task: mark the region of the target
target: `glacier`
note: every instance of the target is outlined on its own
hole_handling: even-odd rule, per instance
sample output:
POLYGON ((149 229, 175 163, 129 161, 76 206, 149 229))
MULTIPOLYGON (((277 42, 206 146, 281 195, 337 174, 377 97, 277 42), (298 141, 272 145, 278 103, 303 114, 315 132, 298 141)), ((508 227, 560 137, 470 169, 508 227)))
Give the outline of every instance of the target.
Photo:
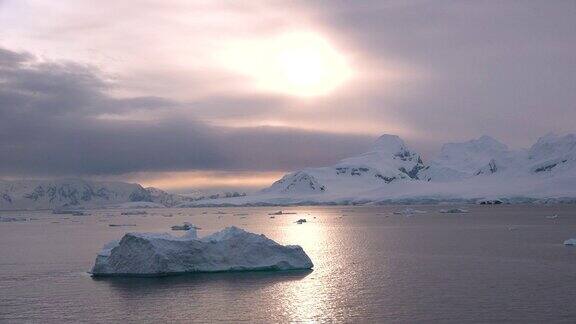
POLYGON ((195 228, 186 231, 184 235, 179 237, 164 233, 126 233, 121 240, 115 240, 106 244, 98 254, 91 272, 93 277, 112 276, 159 276, 200 272, 244 271, 259 270, 296 270, 311 269, 313 265, 312 261, 300 246, 294 245, 281 245, 263 235, 251 233, 239 228, 232 226, 199 239, 195 228))

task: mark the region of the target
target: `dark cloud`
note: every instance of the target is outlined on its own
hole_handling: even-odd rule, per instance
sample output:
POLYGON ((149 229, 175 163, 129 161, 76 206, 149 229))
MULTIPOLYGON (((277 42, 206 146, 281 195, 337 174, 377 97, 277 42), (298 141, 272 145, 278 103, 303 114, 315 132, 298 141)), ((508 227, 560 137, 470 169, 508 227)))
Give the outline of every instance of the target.
MULTIPOLYGON (((115 98, 107 94, 111 87, 91 68, 70 63, 39 63, 30 55, 2 50, 3 62, 9 62, 0 67, 0 150, 0 175, 47 176, 78 175, 110 175, 146 171, 209 170, 285 170, 327 163, 346 155, 363 151, 371 141, 370 137, 338 135, 284 128, 231 128, 210 126, 191 117, 188 107, 181 103, 155 97, 115 98), (139 121, 125 117, 135 113, 148 117, 139 121)), ((212 105, 231 104, 229 99, 214 100, 212 105)), ((243 98, 245 106, 251 102, 243 98)), ((202 106, 201 101, 193 106, 202 106)), ((256 100, 255 105, 263 105, 256 100)))
POLYGON ((32 56, 28 53, 22 53, 11 51, 1 48, 0 49, 0 67, 5 68, 9 68, 17 66, 26 61, 32 59, 32 56))
MULTIPOLYGON (((415 80, 404 87, 402 100, 395 100, 388 96, 379 95, 377 89, 366 95, 376 104, 365 108, 366 113, 384 121, 391 114, 404 121, 406 126, 425 135, 425 140, 437 144, 444 141, 465 139, 485 133, 491 134, 513 144, 525 145, 548 131, 574 131, 576 92, 576 2, 571 1, 438 1, 335 1, 314 3, 322 20, 344 42, 376 66, 380 63, 400 62, 410 65, 425 75, 424 81, 415 80)), ((423 137, 413 139, 424 144, 423 137)))

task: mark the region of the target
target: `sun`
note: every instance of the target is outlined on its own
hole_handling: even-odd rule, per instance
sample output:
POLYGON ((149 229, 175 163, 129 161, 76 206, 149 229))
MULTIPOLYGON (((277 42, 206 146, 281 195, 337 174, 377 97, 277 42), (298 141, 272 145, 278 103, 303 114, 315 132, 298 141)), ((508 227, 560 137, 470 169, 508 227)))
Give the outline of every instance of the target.
POLYGON ((309 97, 327 95, 351 79, 352 71, 344 55, 335 49, 325 38, 318 34, 310 32, 293 32, 275 36, 271 38, 236 42, 225 50, 220 60, 226 68, 242 75, 250 81, 250 86, 259 91, 271 92, 303 97, 309 97))

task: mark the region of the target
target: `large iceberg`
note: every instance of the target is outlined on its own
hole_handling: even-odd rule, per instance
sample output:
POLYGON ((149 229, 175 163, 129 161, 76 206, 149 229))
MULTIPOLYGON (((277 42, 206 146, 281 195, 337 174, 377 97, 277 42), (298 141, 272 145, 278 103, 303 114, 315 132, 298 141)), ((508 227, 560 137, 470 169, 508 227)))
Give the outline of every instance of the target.
POLYGON ((292 245, 283 246, 264 236, 248 232, 233 226, 199 239, 194 228, 190 229, 184 236, 178 237, 168 234, 142 233, 128 233, 120 240, 111 241, 105 245, 96 258, 95 264, 91 272, 92 276, 157 276, 186 273, 203 272, 264 270, 284 270, 311 269, 313 264, 309 257, 300 246, 292 245))

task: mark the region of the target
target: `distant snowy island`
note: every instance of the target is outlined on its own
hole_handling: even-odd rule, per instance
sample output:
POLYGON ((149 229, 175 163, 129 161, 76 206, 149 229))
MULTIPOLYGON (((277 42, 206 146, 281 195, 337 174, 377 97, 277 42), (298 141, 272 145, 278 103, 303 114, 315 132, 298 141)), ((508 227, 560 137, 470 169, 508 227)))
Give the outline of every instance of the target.
POLYGON ((174 207, 187 203, 208 199, 217 199, 237 197, 242 197, 246 193, 227 192, 212 194, 203 194, 199 192, 183 195, 169 193, 157 188, 149 187, 145 188, 139 184, 120 182, 106 182, 77 179, 58 179, 56 180, 32 180, 0 181, 0 210, 35 210, 42 209, 69 210, 91 208, 151 208, 174 207))
POLYGON ((31 209, 120 207, 164 207, 298 205, 422 203, 440 203, 444 202, 465 203, 539 203, 576 202, 576 135, 572 134, 562 136, 550 134, 540 138, 529 149, 513 150, 488 135, 462 143, 445 143, 437 156, 429 161, 424 161, 418 153, 410 149, 398 136, 384 135, 378 138, 368 152, 342 160, 331 166, 305 169, 289 173, 269 187, 255 194, 226 193, 208 196, 195 196, 171 194, 156 188, 145 188, 140 185, 120 182, 101 182, 76 179, 45 180, 0 181, 0 210, 31 209))

